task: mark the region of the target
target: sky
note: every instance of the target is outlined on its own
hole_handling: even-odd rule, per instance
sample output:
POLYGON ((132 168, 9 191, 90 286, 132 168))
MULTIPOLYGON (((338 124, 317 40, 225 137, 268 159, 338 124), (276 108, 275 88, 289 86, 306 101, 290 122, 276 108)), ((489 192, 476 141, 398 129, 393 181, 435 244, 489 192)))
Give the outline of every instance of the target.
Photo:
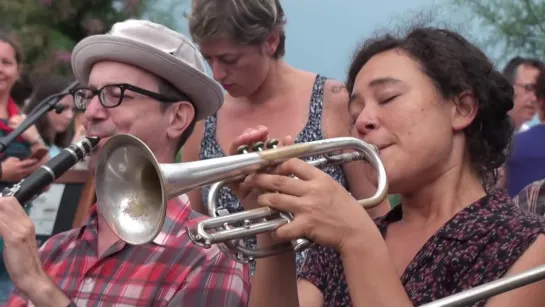
MULTIPOLYGON (((371 36, 374 32, 410 23, 418 12, 434 13, 435 17, 435 25, 446 25, 457 30, 479 45, 483 37, 482 30, 475 21, 469 23, 468 19, 471 14, 447 4, 448 0, 282 0, 283 5, 287 19, 286 32, 287 39, 285 60, 293 66, 318 73, 328 77, 343 80, 353 52, 360 42, 371 36)), ((187 21, 181 16, 178 20, 178 31, 187 32, 187 21)), ((493 59, 497 55, 494 51, 486 50, 493 59)), ((169 3, 181 0, 159 0, 163 3, 169 3)), ((187 5, 177 12, 189 9, 187 5)))

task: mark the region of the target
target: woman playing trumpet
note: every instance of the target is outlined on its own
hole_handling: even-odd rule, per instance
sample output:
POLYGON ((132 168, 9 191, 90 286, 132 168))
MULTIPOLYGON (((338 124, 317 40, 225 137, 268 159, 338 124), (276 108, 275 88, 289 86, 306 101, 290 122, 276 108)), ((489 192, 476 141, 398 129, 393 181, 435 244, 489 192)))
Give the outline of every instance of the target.
MULTIPOLYGON (((317 243, 309 252, 298 278, 295 273, 294 256, 292 252, 258 260, 250 301, 250 306, 417 306, 545 263, 545 222, 541 217, 529 215, 515 208, 503 190, 489 191, 496 178, 496 170, 505 160, 513 131, 507 112, 512 108, 513 89, 479 49, 457 34, 447 30, 431 28, 417 28, 400 38, 387 35, 367 42, 355 55, 347 79, 355 136, 378 147, 388 176, 390 192, 401 194, 401 204, 384 216, 373 221, 346 190, 324 173, 301 160, 293 159, 281 164, 272 173, 251 175, 240 185, 231 187, 247 210, 256 205, 294 213, 293 222, 278 228, 274 235, 260 235, 259 246, 305 237, 317 243)), ((474 304, 476 306, 541 306, 545 282, 538 282, 474 304)), ((268 129, 261 127, 247 132, 237 139, 233 147, 267 139, 268 129)), ((370 165, 366 175, 372 180, 376 176, 370 165)))

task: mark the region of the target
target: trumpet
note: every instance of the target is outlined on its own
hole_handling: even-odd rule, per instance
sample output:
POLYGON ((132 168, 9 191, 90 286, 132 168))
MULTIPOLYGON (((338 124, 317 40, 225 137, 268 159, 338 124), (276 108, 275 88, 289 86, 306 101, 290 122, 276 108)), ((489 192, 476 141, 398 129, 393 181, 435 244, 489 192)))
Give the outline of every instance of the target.
MULTIPOLYGON (((126 134, 119 134, 110 138, 100 151, 95 170, 97 181, 96 185, 97 205, 106 222, 118 237, 127 243, 135 245, 151 242, 160 232, 165 221, 167 201, 191 190, 216 183, 223 184, 229 181, 240 180, 246 176, 263 170, 293 158, 301 158, 326 154, 341 150, 354 150, 354 153, 326 157, 313 164, 343 163, 356 160, 365 160, 373 166, 377 175, 377 189, 374 195, 358 202, 365 208, 371 208, 381 203, 387 195, 387 184, 386 173, 375 146, 351 137, 339 137, 225 157, 184 163, 158 163, 149 147, 136 137, 126 134)), ((241 262, 249 261, 255 258, 268 256, 284 251, 288 248, 298 251, 308 247, 312 244, 303 238, 288 246, 278 246, 260 251, 247 250, 241 246, 241 240, 254 235, 273 231, 294 219, 291 213, 278 212, 268 207, 248 210, 232 214, 216 214, 215 201, 208 207, 211 217, 196 224, 194 228, 187 228, 187 234, 194 243, 207 248, 219 243, 219 248, 228 255, 241 262), (235 226, 240 222, 242 226, 235 226)))
MULTIPOLYGON (((295 240, 288 244, 284 244, 266 248, 247 249, 244 241, 236 231, 243 231, 246 236, 274 230, 283 225, 290 222, 294 217, 290 213, 276 212, 272 211, 268 208, 247 211, 239 215, 230 214, 226 209, 220 207, 217 201, 219 192, 228 183, 235 180, 242 180, 245 176, 240 176, 239 178, 221 181, 211 185, 207 198, 207 213, 212 218, 201 223, 203 227, 201 233, 205 233, 204 237, 198 233, 199 225, 197 225, 197 230, 193 229, 188 230, 191 240, 195 243, 206 248, 215 243, 226 254, 237 261, 243 263, 247 263, 255 259, 271 256, 292 249, 297 252, 304 250, 313 244, 304 238, 295 240), (244 229, 232 227, 235 222, 242 222, 244 229), (210 235, 205 231, 213 228, 216 232, 210 235), (271 217, 277 218, 271 223, 271 217), (261 222, 251 222, 255 220, 261 220, 261 222), (220 218, 227 215, 227 218, 220 218)), ((361 160, 367 160, 363 153, 357 151, 335 155, 324 154, 323 158, 307 161, 311 165, 318 168, 346 163, 361 160)), ((273 139, 266 142, 257 142, 252 147, 253 151, 261 151, 265 149, 273 149, 277 148, 278 141, 273 139)), ((359 200, 360 205, 367 209, 375 207, 382 202, 372 198, 359 200)), ((245 145, 238 147, 238 154, 247 154, 249 146, 245 145)))

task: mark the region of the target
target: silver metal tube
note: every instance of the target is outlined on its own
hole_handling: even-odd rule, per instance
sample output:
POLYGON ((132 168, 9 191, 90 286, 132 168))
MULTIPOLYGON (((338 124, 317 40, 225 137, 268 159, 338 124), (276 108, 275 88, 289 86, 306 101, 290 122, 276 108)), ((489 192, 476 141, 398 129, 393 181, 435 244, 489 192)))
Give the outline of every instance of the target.
MULTIPOLYGON (((244 239, 261 233, 272 232, 283 225, 292 221, 294 217, 289 213, 278 212, 269 208, 260 208, 231 214, 224 209, 219 207, 217 202, 219 190, 229 182, 243 180, 246 174, 233 175, 226 180, 214 183, 211 187, 208 195, 207 208, 210 219, 199 222, 194 229, 187 228, 188 234, 195 244, 206 247, 217 244, 221 250, 239 262, 247 262, 257 258, 267 257, 287 250, 302 251, 314 244, 305 238, 294 240, 289 244, 284 244, 280 246, 274 246, 267 248, 249 249, 245 247, 244 239)), ((364 160, 371 164, 377 170, 378 184, 377 191, 373 197, 357 201, 365 208, 371 208, 380 204, 387 194, 387 185, 385 171, 379 158, 377 149, 358 140, 352 146, 347 144, 341 145, 342 141, 350 139, 354 141, 357 139, 347 138, 337 138, 324 141, 339 141, 338 146, 334 149, 330 147, 328 151, 322 150, 311 153, 298 155, 301 157, 320 154, 324 154, 323 158, 306 161, 311 165, 318 168, 331 165, 335 165, 364 160), (331 155, 332 150, 353 149, 355 152, 331 155)), ((272 151, 262 151, 261 148, 256 148, 261 155, 272 151)), ((241 157, 247 157, 257 152, 237 155, 241 157)), ((317 144, 315 149, 320 148, 319 143, 323 141, 311 142, 317 144)), ((279 149, 294 148, 288 146, 279 149)))
POLYGON ((420 307, 450 307, 467 306, 484 299, 487 299, 496 295, 545 279, 545 265, 540 266, 512 276, 507 276, 471 289, 466 290, 456 294, 422 305, 420 307))
MULTIPOLYGON (((356 160, 366 160, 377 172, 377 191, 369 198, 358 201, 362 206, 368 208, 379 204, 387 197, 387 186, 386 173, 379 157, 377 148, 356 138, 342 137, 321 140, 226 157, 183 163, 159 163, 150 148, 136 137, 124 134, 119 134, 109 138, 99 153, 96 169, 96 183, 97 204, 107 223, 117 236, 129 244, 142 244, 150 242, 159 234, 165 221, 167 201, 191 190, 222 181, 240 180, 246 176, 279 164, 290 159, 321 155, 325 155, 342 150, 350 150, 355 152, 309 162, 313 165, 346 163, 356 160)), ((208 208, 212 217, 196 223, 195 227, 187 229, 188 235, 194 243, 207 247, 218 242, 222 251, 233 251, 238 259, 249 260, 253 257, 263 257, 282 251, 279 246, 251 251, 244 247, 243 239, 260 233, 273 231, 294 219, 290 213, 278 212, 269 208, 262 208, 217 216, 215 205, 208 208)), ((292 250, 299 251, 313 244, 304 238, 292 242, 292 250)))

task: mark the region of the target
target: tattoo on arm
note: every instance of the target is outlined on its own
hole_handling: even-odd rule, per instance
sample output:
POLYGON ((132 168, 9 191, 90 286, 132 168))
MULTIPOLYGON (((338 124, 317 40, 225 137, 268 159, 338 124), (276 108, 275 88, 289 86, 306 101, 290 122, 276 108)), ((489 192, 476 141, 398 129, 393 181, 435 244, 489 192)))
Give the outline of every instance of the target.
POLYGON ((346 87, 343 85, 334 85, 332 88, 332 92, 335 93, 339 93, 343 91, 344 90, 346 90, 346 87))

